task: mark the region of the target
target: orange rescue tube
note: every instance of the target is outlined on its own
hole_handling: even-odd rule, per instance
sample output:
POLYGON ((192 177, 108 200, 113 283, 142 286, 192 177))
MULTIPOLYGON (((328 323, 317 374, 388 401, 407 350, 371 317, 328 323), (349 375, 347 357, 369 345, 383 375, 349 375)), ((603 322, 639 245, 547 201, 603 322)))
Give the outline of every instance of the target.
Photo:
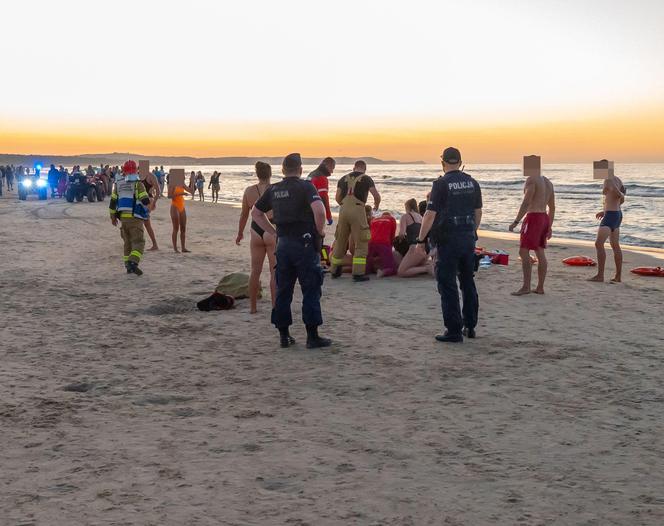
POLYGON ((563 260, 564 264, 572 266, 595 266, 596 262, 592 259, 588 257, 582 256, 572 256, 574 257, 569 257, 563 260))
POLYGON ((632 273, 644 276, 664 277, 664 268, 660 267, 638 267, 631 270, 632 273))

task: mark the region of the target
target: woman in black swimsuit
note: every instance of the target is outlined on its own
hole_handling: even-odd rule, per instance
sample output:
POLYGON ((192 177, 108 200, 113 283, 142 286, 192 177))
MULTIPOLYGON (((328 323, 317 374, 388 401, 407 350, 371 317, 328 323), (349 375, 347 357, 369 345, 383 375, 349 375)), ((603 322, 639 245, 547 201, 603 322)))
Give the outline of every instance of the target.
POLYGON ((410 199, 405 204, 406 215, 401 216, 399 236, 405 237, 410 247, 399 265, 397 273, 399 277, 410 277, 428 273, 433 275, 433 265, 426 253, 423 257, 420 252, 416 250, 416 240, 419 234, 422 220, 422 216, 418 212, 418 202, 414 199, 410 199))
MULTIPOLYGON (((276 293, 274 271, 276 264, 275 252, 276 248, 276 237, 266 232, 252 220, 250 229, 251 233, 250 245, 251 261, 251 273, 249 283, 249 289, 251 313, 257 313, 257 299, 260 281, 260 276, 263 269, 265 258, 267 254, 271 277, 270 282, 271 297, 273 306, 276 293)), ((239 245, 244 236, 244 232, 251 210, 256 202, 270 186, 271 172, 271 165, 258 161, 255 166, 258 183, 250 186, 245 189, 242 201, 242 208, 236 240, 236 244, 239 245)))

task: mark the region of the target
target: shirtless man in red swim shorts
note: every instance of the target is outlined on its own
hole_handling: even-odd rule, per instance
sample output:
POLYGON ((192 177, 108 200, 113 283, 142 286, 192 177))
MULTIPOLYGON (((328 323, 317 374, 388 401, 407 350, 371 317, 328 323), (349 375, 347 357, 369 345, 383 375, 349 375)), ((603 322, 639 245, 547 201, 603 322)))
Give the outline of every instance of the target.
POLYGON ((517 296, 528 294, 533 291, 538 294, 544 294, 544 283, 547 271, 547 262, 545 251, 547 241, 552 235, 552 228, 555 212, 555 193, 552 183, 539 173, 528 175, 524 188, 524 198, 515 220, 508 229, 513 232, 521 220, 525 216, 520 232, 520 257, 522 261, 523 279, 522 288, 510 294, 517 296), (530 250, 535 251, 538 261, 538 283, 536 289, 532 291, 531 286, 532 263, 530 257, 530 250))

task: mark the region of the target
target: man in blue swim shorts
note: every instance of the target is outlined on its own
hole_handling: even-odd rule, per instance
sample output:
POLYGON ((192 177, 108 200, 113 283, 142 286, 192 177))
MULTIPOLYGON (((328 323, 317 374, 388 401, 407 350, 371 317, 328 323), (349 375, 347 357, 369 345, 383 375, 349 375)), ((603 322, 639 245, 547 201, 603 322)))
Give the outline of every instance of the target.
POLYGON ((598 271, 596 275, 588 280, 595 282, 604 282, 604 274, 606 258, 606 252, 604 246, 608 238, 614 255, 616 271, 611 283, 621 283, 622 263, 623 259, 619 241, 620 228, 623 217, 621 206, 624 202, 626 190, 621 180, 613 174, 613 170, 611 170, 607 179, 604 180, 603 188, 604 204, 604 210, 596 214, 596 218, 601 220, 595 244, 598 262, 598 271))

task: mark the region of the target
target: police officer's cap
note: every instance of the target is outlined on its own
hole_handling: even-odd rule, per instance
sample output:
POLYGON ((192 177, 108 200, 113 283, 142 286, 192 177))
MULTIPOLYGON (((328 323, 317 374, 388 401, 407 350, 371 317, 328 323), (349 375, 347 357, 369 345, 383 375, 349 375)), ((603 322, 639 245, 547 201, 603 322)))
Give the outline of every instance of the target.
POLYGON ((282 166, 285 171, 290 173, 295 171, 302 167, 302 161, 300 153, 291 153, 285 157, 282 163, 282 166))
POLYGON ((447 147, 443 152, 441 157, 443 161, 449 164, 457 164, 461 162, 461 156, 460 152, 457 148, 451 147, 447 147))

